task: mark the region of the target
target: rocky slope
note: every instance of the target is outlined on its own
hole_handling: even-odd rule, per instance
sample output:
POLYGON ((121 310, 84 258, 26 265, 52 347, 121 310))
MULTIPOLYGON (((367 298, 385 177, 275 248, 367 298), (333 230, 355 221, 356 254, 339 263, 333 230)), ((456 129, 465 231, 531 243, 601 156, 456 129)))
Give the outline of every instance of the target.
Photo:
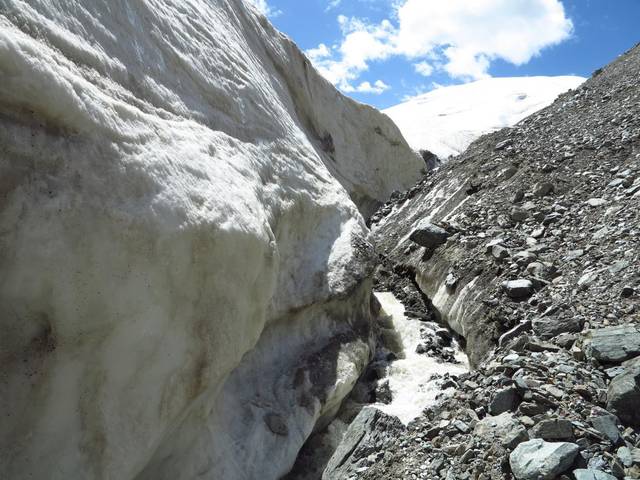
POLYGON ((475 140, 482 135, 507 127, 511 127, 523 119, 551 103, 562 93, 570 89, 578 87, 585 79, 577 76, 566 76, 548 77, 517 77, 491 78, 454 86, 441 87, 422 95, 417 96, 403 103, 384 110, 399 127, 410 145, 417 150, 428 150, 443 159, 460 154, 475 140))
POLYGON ((395 190, 402 190, 418 179, 422 165, 388 117, 344 97, 318 75, 298 49, 241 0, 57 1, 0 0, 0 362, 0 477, 10 479, 275 479, 288 471, 308 434, 332 416, 371 356, 370 298, 373 251, 363 217, 395 190))
MULTIPOLYGON (((587 479, 640 478, 640 278, 637 266, 640 260, 640 47, 636 47, 596 74, 580 88, 563 94, 550 106, 511 128, 482 137, 463 153, 382 208, 373 220, 373 231, 383 262, 377 273, 377 288, 395 287, 398 296, 425 318, 434 317, 447 324, 466 339, 466 350, 476 371, 457 377, 455 396, 428 410, 405 431, 390 436, 372 432, 362 438, 381 439, 354 447, 346 462, 357 479, 587 479)), ((354 478, 338 474, 327 478, 354 478)))

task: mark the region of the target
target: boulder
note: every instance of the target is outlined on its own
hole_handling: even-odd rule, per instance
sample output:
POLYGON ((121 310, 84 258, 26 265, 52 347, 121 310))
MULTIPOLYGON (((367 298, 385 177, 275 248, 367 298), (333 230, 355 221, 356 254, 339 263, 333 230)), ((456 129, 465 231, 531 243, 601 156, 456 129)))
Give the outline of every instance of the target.
POLYGON ((543 197, 548 195, 553 192, 554 188, 553 184, 549 182, 540 182, 535 185, 533 191, 534 196, 539 197, 543 197))
POLYGON ((608 327, 590 331, 586 337, 586 354, 588 358, 592 358, 602 363, 619 363, 634 357, 640 355, 640 325, 631 324, 608 327))
POLYGON ((579 452, 579 446, 573 443, 563 442, 552 443, 539 439, 534 439, 519 444, 509 457, 509 461, 514 477, 519 480, 552 480, 570 468, 579 452))
POLYGON ((509 297, 513 299, 521 299, 525 298, 529 296, 533 293, 533 283, 529 280, 524 279, 515 280, 507 281, 503 282, 502 286, 504 290, 509 297))
POLYGON ((421 246, 430 249, 436 248, 446 242, 449 235, 444 229, 424 219, 419 222, 418 223, 410 234, 409 239, 421 246))
POLYGON ((474 434, 490 443, 498 441, 507 448, 512 449, 521 443, 529 439, 526 429, 511 413, 505 412, 495 416, 488 416, 478 422, 475 427, 474 434))
POLYGON ((607 410, 616 415, 623 423, 638 427, 640 427, 640 368, 635 367, 631 367, 624 373, 615 377, 609 385, 607 392, 607 410))
POLYGON ((594 429, 595 429, 606 438, 614 445, 618 445, 622 440, 617 424, 617 418, 613 415, 605 414, 592 417, 589 420, 594 429))
POLYGON ((544 339, 549 339, 557 336, 563 333, 576 333, 581 331, 584 323, 582 319, 575 317, 562 318, 550 317, 543 317, 532 320, 532 328, 535 334, 544 339))
POLYGON ((614 476, 599 470, 589 469, 577 469, 572 472, 576 480, 616 480, 618 479, 614 476))
POLYGON ((572 441, 574 438, 572 423, 566 419, 547 419, 536 424, 530 431, 530 436, 533 438, 540 438, 547 441, 554 441, 563 440, 572 441))
POLYGON ((515 411, 522 400, 515 387, 508 387, 496 391, 489 405, 489 412, 493 415, 499 415, 505 412, 515 411))

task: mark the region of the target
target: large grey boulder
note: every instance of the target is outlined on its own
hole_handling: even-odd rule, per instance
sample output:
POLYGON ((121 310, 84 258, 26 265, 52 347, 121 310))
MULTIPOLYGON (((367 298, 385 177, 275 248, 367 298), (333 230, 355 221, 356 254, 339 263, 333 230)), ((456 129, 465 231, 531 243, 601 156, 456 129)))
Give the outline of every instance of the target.
POLYGON ((426 219, 420 220, 408 238, 422 247, 433 249, 445 243, 449 235, 443 228, 433 224, 426 219))
POLYGON ((639 355, 640 355, 640 325, 622 325, 593 330, 588 333, 586 339, 586 353, 587 357, 595 359, 603 363, 618 363, 639 355))
POLYGON ((516 448, 510 455, 509 460, 512 471, 516 479, 521 480, 552 480, 570 468, 579 452, 579 448, 576 444, 565 442, 558 442, 556 443, 546 442, 540 439, 534 439, 520 444, 516 448))
POLYGON ((583 327, 583 322, 580 318, 572 317, 565 318, 545 317, 532 320, 532 329, 536 335, 543 339, 549 339, 557 336, 563 333, 576 333, 581 331, 583 327))
POLYGON ((512 413, 506 412, 496 416, 488 416, 478 422, 475 427, 474 432, 476 436, 486 440, 488 444, 492 443, 497 440, 507 448, 512 449, 529 438, 525 427, 514 417, 512 413))
POLYGON ((532 428, 530 433, 533 438, 539 438, 550 441, 565 440, 574 440, 573 427, 571 421, 566 419, 555 418, 541 421, 532 428))
POLYGON ((517 408, 521 401, 521 399, 515 387, 507 387, 496 391, 489 405, 489 412, 493 415, 498 415, 509 411, 513 411, 517 408))
POLYGON ((634 360, 625 363, 626 372, 614 378, 609 385, 607 393, 607 410, 615 414, 623 423, 634 426, 640 426, 640 361, 634 360))
POLYGON ((530 296, 533 292, 533 283, 529 280, 523 279, 514 280, 508 281, 503 282, 502 286, 506 293, 510 298, 517 299, 521 299, 530 296))

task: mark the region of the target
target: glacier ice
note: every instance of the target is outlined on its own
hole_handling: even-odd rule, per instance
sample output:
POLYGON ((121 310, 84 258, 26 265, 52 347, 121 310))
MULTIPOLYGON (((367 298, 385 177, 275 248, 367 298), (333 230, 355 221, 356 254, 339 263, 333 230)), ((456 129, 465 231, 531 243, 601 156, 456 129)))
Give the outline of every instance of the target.
POLYGON ((0 0, 0 357, 3 367, 0 376, 0 478, 231 479, 278 478, 293 462, 298 449, 315 426, 330 417, 357 378, 369 355, 369 279, 373 255, 363 217, 394 190, 408 187, 419 175, 421 164, 392 122, 374 109, 345 98, 317 74, 296 46, 241 0, 153 0, 137 1, 61 0, 0 0))

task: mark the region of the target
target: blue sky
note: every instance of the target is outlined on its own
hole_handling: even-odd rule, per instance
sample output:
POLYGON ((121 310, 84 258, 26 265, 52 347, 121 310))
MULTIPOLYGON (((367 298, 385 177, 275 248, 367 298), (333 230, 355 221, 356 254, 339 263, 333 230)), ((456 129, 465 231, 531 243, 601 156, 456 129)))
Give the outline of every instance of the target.
POLYGON ((411 96, 428 91, 439 85, 451 85, 491 76, 574 75, 588 76, 597 68, 604 65, 640 41, 640 0, 251 0, 266 12, 274 25, 293 39, 312 59, 317 68, 344 92, 360 101, 382 108, 392 106, 411 96))

